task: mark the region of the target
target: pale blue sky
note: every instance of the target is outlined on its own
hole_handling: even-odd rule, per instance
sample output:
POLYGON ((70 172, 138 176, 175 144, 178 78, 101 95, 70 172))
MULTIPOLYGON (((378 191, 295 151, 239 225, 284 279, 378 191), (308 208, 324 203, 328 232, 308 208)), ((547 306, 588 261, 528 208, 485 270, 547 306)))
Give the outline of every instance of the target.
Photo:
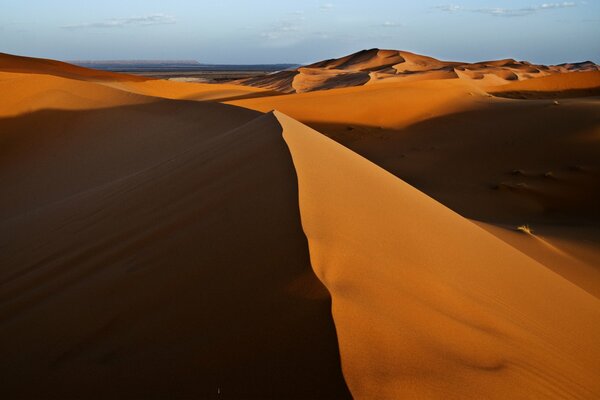
POLYGON ((236 0, 203 1, 183 0, 104 0, 100 1, 66 0, 0 0, 0 52, 59 59, 192 59, 208 63, 270 63, 283 62, 304 63, 344 55, 361 49, 375 47, 407 50, 444 59, 472 61, 510 57, 544 64, 590 60, 600 63, 600 0, 576 1, 495 0, 413 1, 385 0, 306 0, 302 1, 236 0))

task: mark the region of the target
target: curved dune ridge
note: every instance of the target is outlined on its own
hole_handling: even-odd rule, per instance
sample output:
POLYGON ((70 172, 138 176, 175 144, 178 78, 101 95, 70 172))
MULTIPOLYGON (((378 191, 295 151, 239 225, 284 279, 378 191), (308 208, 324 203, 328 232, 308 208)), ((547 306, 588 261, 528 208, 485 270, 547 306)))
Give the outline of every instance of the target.
MULTIPOLYGON (((597 99, 525 100, 490 96, 491 87, 518 69, 539 67, 509 59, 463 66, 405 52, 372 50, 308 66, 302 74, 287 70, 287 83, 309 93, 280 94, 276 74, 270 88, 133 79, 56 62, 0 55, 0 311, 0 395, 7 398, 295 398, 299 399, 384 398, 600 398, 600 346, 600 250, 597 245, 598 195, 597 99), (516 224, 534 221, 533 234, 514 231, 516 224)), ((514 83, 517 92, 548 90, 560 97, 570 90, 588 89, 598 72, 558 73, 594 67, 585 62, 548 68, 556 75, 514 83)))
POLYGON ((600 301, 526 256, 364 159, 315 131, 280 113, 276 113, 298 172, 302 224, 309 241, 312 266, 333 296, 333 309, 345 378, 355 398, 594 398, 600 395, 597 373, 600 369, 600 350, 596 344, 600 331, 600 301))
POLYGON ((488 86, 503 85, 511 81, 531 79, 551 75, 582 71, 595 72, 596 76, 600 75, 600 66, 590 62, 566 64, 555 66, 534 65, 527 62, 510 59, 472 63, 441 61, 434 58, 403 51, 393 50, 370 49, 361 51, 341 58, 322 61, 291 71, 283 71, 263 77, 255 77, 238 81, 240 84, 264 88, 285 93, 299 93, 365 85, 371 83, 389 80, 404 81, 446 79, 462 79, 471 80, 481 85, 488 86))

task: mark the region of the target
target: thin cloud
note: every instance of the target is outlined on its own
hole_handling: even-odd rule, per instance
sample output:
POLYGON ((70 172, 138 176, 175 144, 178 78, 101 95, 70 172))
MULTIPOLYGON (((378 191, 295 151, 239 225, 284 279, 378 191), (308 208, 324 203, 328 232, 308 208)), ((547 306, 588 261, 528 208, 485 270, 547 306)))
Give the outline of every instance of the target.
POLYGON ((441 5, 434 8, 444 12, 452 13, 463 10, 465 9, 460 6, 456 5, 441 5))
POLYGON ((175 24, 176 20, 173 16, 159 13, 154 14, 143 16, 137 16, 121 18, 112 18, 104 21, 69 25, 62 26, 61 28, 66 29, 104 28, 119 28, 135 26, 149 26, 160 25, 175 24))
POLYGON ((400 23, 391 21, 385 21, 379 26, 386 28, 396 28, 404 26, 400 23))
POLYGON ((333 10, 334 6, 332 3, 323 3, 319 8, 321 11, 326 12, 333 10))
POLYGON ((519 8, 505 8, 501 7, 483 8, 468 8, 457 5, 444 5, 438 6, 435 8, 441 11, 450 13, 463 12, 470 12, 502 17, 517 17, 535 14, 539 12, 558 9, 562 9, 576 7, 578 4, 574 2, 559 2, 557 3, 544 3, 539 5, 519 8))
POLYGON ((300 14, 292 14, 290 18, 282 19, 277 23, 271 26, 267 29, 260 33, 260 36, 265 39, 270 40, 291 39, 290 38, 298 36, 303 30, 303 21, 306 19, 300 14))

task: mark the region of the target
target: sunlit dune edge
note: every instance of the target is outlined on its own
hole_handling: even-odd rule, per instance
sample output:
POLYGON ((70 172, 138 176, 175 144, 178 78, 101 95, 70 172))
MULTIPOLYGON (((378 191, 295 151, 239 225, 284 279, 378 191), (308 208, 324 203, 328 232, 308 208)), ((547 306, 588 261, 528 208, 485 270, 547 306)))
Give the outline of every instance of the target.
POLYGON ((298 171, 302 224, 309 241, 313 268, 332 294, 334 315, 345 377, 355 398, 396 398, 400 397, 431 398, 561 398, 565 396, 592 398, 600 393, 596 375, 600 367, 597 337, 599 333, 600 301, 526 256, 371 163, 307 127, 280 113, 276 113, 298 171))

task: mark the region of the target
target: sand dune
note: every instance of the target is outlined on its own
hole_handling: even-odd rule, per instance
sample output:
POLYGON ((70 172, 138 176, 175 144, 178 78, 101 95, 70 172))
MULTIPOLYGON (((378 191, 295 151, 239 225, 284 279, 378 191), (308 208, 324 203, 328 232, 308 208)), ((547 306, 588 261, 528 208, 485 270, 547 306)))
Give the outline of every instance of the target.
MULTIPOLYGON (((446 80, 415 82, 407 84, 383 81, 375 85, 241 101, 233 104, 265 111, 276 108, 307 124, 391 172, 465 217, 513 230, 520 225, 529 224, 541 235, 551 234, 559 239, 573 260, 555 263, 553 269, 593 293, 598 293, 600 274, 600 246, 592 245, 592 256, 588 258, 585 243, 597 244, 600 232, 597 228, 600 217, 600 185, 600 148, 597 141, 598 101, 594 98, 551 100, 507 100, 488 96, 482 89, 466 80, 446 80)), ((553 259, 553 251, 542 245, 542 260, 553 259)), ((521 250, 541 253, 535 247, 525 246, 521 250)), ((581 76, 586 81, 585 73, 563 75, 581 76)))
MULTIPOLYGON (((12 178, 10 204, 2 206, 1 237, 0 341, 2 346, 3 395, 12 398, 89 398, 219 398, 218 392, 233 398, 343 398, 348 396, 341 373, 329 297, 312 274, 306 241, 300 225, 295 172, 279 127, 272 116, 259 117, 234 130, 226 131, 226 124, 211 128, 192 119, 184 106, 163 104, 160 109, 119 109, 103 115, 49 114, 27 117, 52 126, 52 121, 73 126, 56 134, 56 142, 39 149, 24 148, 16 158, 5 161, 2 170, 12 178), (143 129, 138 134, 122 130, 99 140, 97 126, 103 118, 107 130, 115 112, 131 118, 129 127, 143 129), (144 122, 135 119, 137 113, 144 115, 164 113, 163 118, 144 122), (179 144, 165 142, 165 132, 179 144), (110 144, 119 154, 110 154, 110 144), (47 187, 53 181, 60 187, 47 187)), ((200 107, 195 103, 196 118, 236 119, 236 111, 224 106, 200 107)), ((18 132, 22 141, 36 139, 25 130, 18 132)))
POLYGON ((296 173, 275 117, 221 104, 169 100, 140 96, 100 84, 42 74, 31 75, 29 80, 11 75, 10 86, 0 94, 4 105, 14 100, 12 94, 21 96, 22 109, 13 106, 1 120, 0 178, 4 189, 0 201, 0 344, 3 398, 222 398, 348 398, 349 394, 342 376, 329 296, 311 270, 306 239, 300 226, 296 173), (60 102, 51 93, 61 91, 60 102), (77 96, 92 97, 85 103, 77 96))
POLYGON ((93 189, 167 161, 190 147, 209 141, 212 136, 232 129, 256 117, 258 113, 217 104, 201 104, 190 102, 169 102, 164 100, 159 102, 132 106, 114 106, 107 109, 75 111, 45 110, 22 116, 0 120, 0 129, 3 133, 2 149, 0 153, 0 178, 11 190, 0 198, 0 218, 10 218, 93 189))
POLYGON ((144 95, 171 99, 209 101, 228 101, 238 99, 268 96, 274 94, 264 89, 230 84, 215 84, 178 82, 170 80, 155 80, 140 82, 126 82, 122 81, 112 82, 110 86, 131 92, 144 95))
POLYGON ((590 63, 544 67, 509 59, 472 64, 445 62, 410 53, 375 49, 271 75, 257 88, 233 84, 201 84, 138 79, 39 59, 0 55, 0 281, 0 371, 5 379, 0 394, 8 398, 359 398, 599 398, 600 270, 598 108, 596 97, 566 99, 573 95, 593 95, 598 74, 590 63), (532 224, 533 236, 515 230, 516 225, 532 224), (528 99, 501 98, 510 91, 528 99), (553 99, 530 100, 541 92, 553 99))
POLYGON ((591 294, 600 299, 600 274, 598 270, 600 263, 600 247, 596 244, 600 243, 600 230, 594 225, 544 225, 533 227, 533 234, 529 235, 514 229, 514 226, 504 226, 478 222, 478 225, 515 248, 521 251, 591 294))
POLYGON ((552 98, 573 97, 596 96, 600 96, 600 71, 584 71, 586 72, 560 74, 552 75, 536 79, 516 82, 487 89, 491 93, 498 96, 517 98, 552 98))
MULTIPOLYGON (((234 101, 230 103, 264 112, 277 109, 331 137, 415 186, 465 216, 494 223, 513 224, 541 222, 565 224, 598 219, 599 192, 597 186, 600 169, 597 143, 594 139, 598 115, 597 99, 592 98, 528 101, 507 100, 490 96, 504 93, 543 92, 561 95, 572 90, 595 88, 600 72, 579 72, 551 76, 487 88, 473 80, 461 79, 447 79, 402 81, 407 78, 383 79, 367 86, 234 101)), ((509 65, 513 60, 502 60, 495 65, 509 65)))
POLYGON ((34 74, 54 75, 70 79, 100 81, 146 81, 147 78, 126 74, 116 73, 85 68, 70 64, 54 60, 19 56, 4 53, 0 53, 0 71, 34 74))
POLYGON ((307 127, 281 114, 276 114, 282 125, 298 173, 302 224, 309 241, 313 268, 332 294, 334 318, 338 334, 344 375, 355 398, 565 398, 593 398, 600 395, 597 373, 600 369, 600 348, 596 345, 600 331, 600 300, 594 297, 371 163, 307 127), (577 340, 570 340, 574 332, 578 332, 577 340))
POLYGON ((4 94, 0 99, 0 117, 16 116, 25 113, 46 109, 80 110, 111 107, 115 105, 140 104, 151 102, 151 98, 145 98, 126 91, 117 90, 91 82, 69 79, 51 75, 40 74, 34 75, 27 73, 14 73, 0 72, 0 89, 4 94))
POLYGON ((563 64, 555 66, 534 65, 530 63, 511 59, 486 61, 475 63, 441 61, 434 58, 403 51, 371 49, 361 51, 341 58, 322 61, 299 68, 293 71, 283 71, 264 77, 251 78, 237 82, 245 85, 259 87, 286 93, 299 93, 363 85, 373 81, 407 79, 405 80, 446 79, 458 78, 477 81, 486 85, 503 85, 511 81, 531 79, 550 75, 584 71, 593 71, 600 74, 600 66, 590 62, 563 64))
MULTIPOLYGON (((386 82, 364 86, 286 95, 272 96, 231 101, 230 104, 265 112, 276 109, 306 123, 317 124, 341 124, 341 130, 355 126, 372 126, 380 128, 397 128, 438 116, 452 113, 469 107, 474 104, 474 95, 478 102, 484 103, 490 101, 482 90, 466 81, 456 80, 435 80, 430 81, 404 82, 400 81, 386 82)), ((350 134, 356 133, 349 130, 350 134)))

